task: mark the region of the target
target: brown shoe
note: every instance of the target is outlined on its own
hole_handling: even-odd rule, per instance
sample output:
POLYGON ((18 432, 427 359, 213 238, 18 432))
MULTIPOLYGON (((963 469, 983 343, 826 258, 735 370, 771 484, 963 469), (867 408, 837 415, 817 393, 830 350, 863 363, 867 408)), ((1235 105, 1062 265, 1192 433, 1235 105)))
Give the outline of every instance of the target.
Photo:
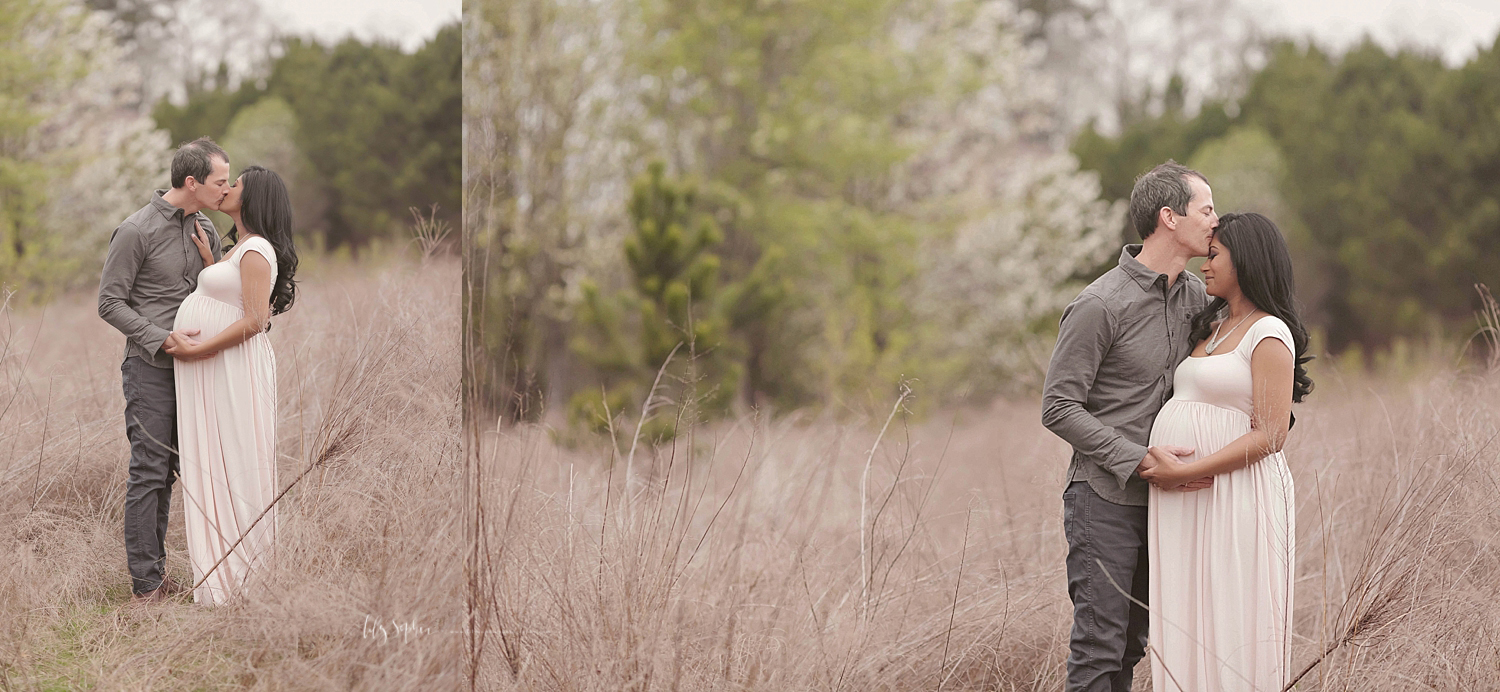
POLYGON ((186 593, 190 590, 188 586, 173 579, 168 576, 164 575, 161 587, 158 589, 165 591, 166 596, 173 597, 186 593))
POLYGON ((165 587, 158 587, 157 589, 141 593, 132 594, 131 605, 150 605, 166 601, 169 597, 165 587))

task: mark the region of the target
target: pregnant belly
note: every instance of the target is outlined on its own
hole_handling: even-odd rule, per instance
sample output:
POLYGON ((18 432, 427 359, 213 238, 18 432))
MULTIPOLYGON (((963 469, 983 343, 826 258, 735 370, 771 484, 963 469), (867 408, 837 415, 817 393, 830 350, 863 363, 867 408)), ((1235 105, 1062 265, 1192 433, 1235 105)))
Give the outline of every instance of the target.
POLYGON ((196 329, 200 331, 198 338, 202 340, 214 336, 243 317, 243 309, 197 293, 193 293, 188 296, 179 308, 174 321, 174 330, 196 329))
POLYGON ((1194 448, 1194 454, 1183 459, 1191 461, 1221 449, 1250 430, 1250 419, 1243 412, 1200 402, 1172 399, 1163 408, 1155 420, 1149 439, 1150 446, 1175 445, 1194 448))

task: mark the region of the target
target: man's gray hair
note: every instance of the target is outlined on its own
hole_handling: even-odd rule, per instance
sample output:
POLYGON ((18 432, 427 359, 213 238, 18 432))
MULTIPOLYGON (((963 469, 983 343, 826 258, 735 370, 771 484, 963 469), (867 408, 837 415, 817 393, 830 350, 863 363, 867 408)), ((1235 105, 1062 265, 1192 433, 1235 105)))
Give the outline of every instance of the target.
POLYGON ((183 188, 187 177, 191 176, 200 183, 206 182, 212 171, 212 161, 214 157, 222 158, 227 164, 229 160, 226 152, 209 137, 205 136, 179 146, 174 155, 171 166, 171 184, 173 188, 183 188))
POLYGON ((1187 177, 1193 176, 1208 184, 1206 177, 1200 172, 1188 168, 1170 159, 1156 166, 1136 179, 1131 193, 1128 212, 1131 225, 1143 241, 1155 231, 1158 221, 1159 211, 1164 207, 1170 208, 1179 215, 1185 215, 1193 193, 1187 177))

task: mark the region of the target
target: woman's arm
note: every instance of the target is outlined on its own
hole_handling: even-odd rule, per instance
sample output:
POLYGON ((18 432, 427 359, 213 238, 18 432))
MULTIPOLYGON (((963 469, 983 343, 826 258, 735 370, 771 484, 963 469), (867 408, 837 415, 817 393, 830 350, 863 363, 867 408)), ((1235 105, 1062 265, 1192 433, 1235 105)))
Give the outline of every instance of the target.
POLYGON ((1281 450, 1288 433, 1292 401, 1294 358, 1290 350, 1279 338, 1264 338, 1255 347, 1250 361, 1253 392, 1252 430, 1212 454, 1189 463, 1180 463, 1164 460, 1154 468, 1142 473, 1142 477, 1164 489, 1172 489, 1191 479, 1222 474, 1245 467, 1281 450))
POLYGON ((192 359, 214 354, 242 343, 265 330, 270 318, 270 297, 272 285, 272 273, 269 261, 258 252, 247 248, 239 262, 242 281, 242 300, 245 316, 230 325, 218 334, 200 343, 188 346, 180 346, 171 352, 174 356, 184 359, 192 359))

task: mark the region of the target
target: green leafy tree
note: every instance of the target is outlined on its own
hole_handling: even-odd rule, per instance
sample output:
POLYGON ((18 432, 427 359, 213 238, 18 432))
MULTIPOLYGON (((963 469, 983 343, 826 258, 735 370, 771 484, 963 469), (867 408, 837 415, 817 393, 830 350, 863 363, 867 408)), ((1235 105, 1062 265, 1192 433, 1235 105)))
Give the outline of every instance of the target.
POLYGON ((902 117, 931 89, 917 53, 903 49, 891 28, 903 8, 891 0, 830 0, 826 2, 723 3, 711 0, 642 0, 642 26, 649 28, 636 49, 636 61, 651 78, 642 97, 649 110, 673 136, 654 143, 683 170, 699 176, 731 203, 723 213, 725 269, 731 281, 772 274, 769 263, 792 285, 755 280, 736 293, 744 305, 731 307, 733 332, 747 347, 746 401, 792 407, 823 398, 848 405, 864 404, 873 382, 881 399, 910 366, 912 314, 900 296, 916 275, 917 233, 911 216, 892 203, 892 168, 912 154, 900 136, 902 117))
MULTIPOLYGON (((1298 291, 1307 307, 1322 306, 1329 289, 1329 282, 1324 270, 1327 260, 1310 250, 1315 247, 1311 230, 1282 190, 1287 177, 1286 160, 1275 140, 1263 130, 1253 125, 1239 124, 1222 137, 1203 143, 1186 163, 1191 167, 1204 173, 1213 184, 1215 202, 1221 212, 1252 211, 1264 214, 1275 221, 1293 249, 1292 258, 1298 291)), ((1305 311, 1303 319, 1322 325, 1321 314, 1305 311)), ((1322 340, 1315 340, 1314 348, 1323 347, 1322 340)))
POLYGON ((226 134, 233 119, 241 110, 253 105, 265 96, 265 90, 250 80, 242 82, 238 88, 230 89, 228 85, 228 67, 221 64, 215 73, 202 75, 185 83, 186 99, 180 105, 166 98, 161 99, 152 110, 152 115, 158 126, 170 133, 173 144, 180 144, 204 136, 221 138, 226 134))
POLYGON ((1335 59, 1315 49, 1284 44, 1274 52, 1271 63, 1256 77, 1242 107, 1244 120, 1258 125, 1276 139, 1288 166, 1282 192, 1311 231, 1296 251, 1309 254, 1329 284, 1315 307, 1334 351, 1354 343, 1379 348, 1397 336, 1421 336, 1440 326, 1442 316, 1453 308, 1452 265, 1430 250, 1442 248, 1449 212, 1444 208, 1454 171, 1444 166, 1439 153, 1445 138, 1430 113, 1435 105, 1433 89, 1445 72, 1438 58, 1403 51, 1391 54, 1369 40, 1335 59))
POLYGON ((30 229, 35 228, 37 212, 44 198, 44 168, 26 151, 31 130, 45 119, 45 113, 37 103, 51 80, 65 77, 62 66, 65 55, 63 42, 45 40, 50 30, 65 22, 62 3, 44 0, 9 3, 0 16, 0 82, 6 85, 0 103, 0 281, 13 280, 21 262, 30 252, 36 241, 30 229))
MULTIPOLYGON (((275 171, 283 177, 289 189, 299 236, 308 240, 321 240, 326 218, 327 203, 322 194, 316 170, 297 144, 298 124, 295 114, 285 101, 275 96, 266 96, 253 104, 240 109, 230 123, 221 143, 231 155, 235 170, 251 165, 260 165, 275 171)), ((226 215, 210 211, 217 228, 227 231, 231 223, 226 215)))
MULTIPOLYGON (((1471 281, 1485 284, 1493 290, 1500 287, 1500 228, 1500 33, 1495 41, 1460 68, 1448 72, 1438 86, 1434 116, 1444 139, 1439 143, 1437 156, 1453 174, 1445 180, 1449 197, 1443 219, 1447 232, 1440 245, 1429 251, 1451 266, 1456 276, 1446 285, 1452 290, 1463 291, 1463 283, 1471 281)), ((1463 307, 1470 308, 1469 314, 1481 308, 1475 293, 1464 291, 1462 297, 1449 293, 1448 299, 1454 320, 1466 318, 1463 307)))
POLYGON ((307 192, 323 199, 320 220, 309 219, 309 227, 322 229, 327 246, 361 246, 376 238, 394 238, 405 232, 409 208, 438 204, 442 220, 454 224, 460 212, 462 126, 461 39, 457 24, 446 27, 413 54, 406 54, 394 45, 347 39, 332 46, 295 37, 282 42, 282 52, 263 79, 246 79, 231 90, 226 67, 189 88, 187 100, 179 105, 163 98, 152 114, 178 143, 206 134, 221 139, 229 134, 239 114, 270 97, 285 103, 295 117, 295 144, 310 165, 310 174, 299 181, 307 192))
POLYGON ((561 413, 573 392, 598 383, 576 381, 584 370, 568 347, 583 277, 624 279, 618 266, 631 180, 638 168, 624 160, 617 124, 641 122, 640 111, 628 90, 635 77, 626 72, 620 28, 625 0, 476 0, 465 7, 464 17, 464 276, 465 397, 476 415, 509 423, 538 419, 551 409, 561 413))
MULTIPOLYGON (((722 234, 700 205, 696 186, 667 179, 664 164, 654 162, 635 184, 629 207, 634 232, 624 241, 624 255, 629 272, 630 289, 608 298, 596 283, 585 282, 579 318, 581 326, 571 345, 575 351, 600 372, 604 391, 580 390, 572 399, 569 409, 574 420, 596 428, 607 427, 611 414, 649 415, 641 408, 657 386, 657 400, 687 405, 709 416, 723 411, 731 399, 741 371, 732 358, 725 320, 716 307, 720 259, 709 250, 723 240, 722 234)), ((655 440, 672 435, 676 424, 672 415, 655 418, 650 436, 655 440)))
POLYGON ((395 47, 347 39, 329 49, 315 42, 290 41, 267 81, 270 92, 284 97, 298 115, 300 148, 308 155, 324 184, 328 202, 327 223, 329 246, 359 245, 373 237, 390 237, 402 232, 409 207, 438 204, 450 222, 457 216, 459 205, 462 94, 459 28, 451 24, 409 57, 395 47))

